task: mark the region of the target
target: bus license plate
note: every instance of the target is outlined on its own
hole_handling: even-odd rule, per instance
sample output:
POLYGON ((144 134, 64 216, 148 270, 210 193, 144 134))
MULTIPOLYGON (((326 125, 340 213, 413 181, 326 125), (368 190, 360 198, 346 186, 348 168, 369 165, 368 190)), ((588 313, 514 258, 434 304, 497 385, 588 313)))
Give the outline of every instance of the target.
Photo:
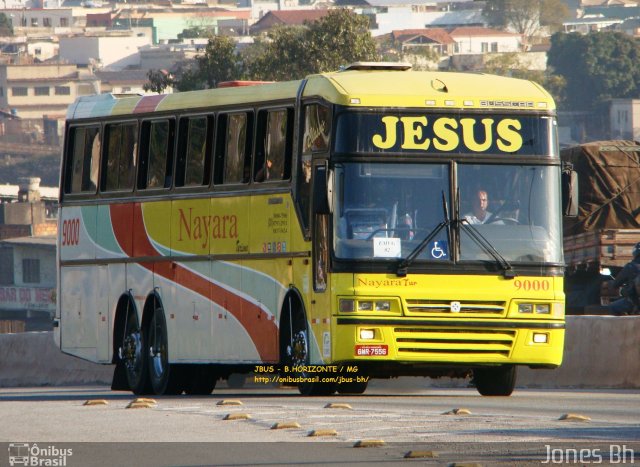
POLYGON ((355 345, 355 354, 358 356, 388 356, 388 345, 355 345))

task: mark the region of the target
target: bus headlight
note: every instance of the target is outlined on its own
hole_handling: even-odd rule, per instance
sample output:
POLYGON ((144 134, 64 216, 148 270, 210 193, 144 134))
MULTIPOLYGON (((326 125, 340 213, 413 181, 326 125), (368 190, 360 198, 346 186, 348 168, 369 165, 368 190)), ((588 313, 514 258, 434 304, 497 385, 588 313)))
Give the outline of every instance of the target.
POLYGON ((342 312, 354 312, 355 310, 355 301, 352 299, 340 299, 339 302, 339 311, 342 312))
POLYGON ((536 304, 535 307, 535 313, 540 314, 550 314, 550 304, 546 303, 548 304, 536 304))
POLYGON ((362 312, 364 313, 379 312, 383 313, 397 311, 397 305, 394 305, 394 300, 386 299, 379 300, 371 299, 362 299, 340 298, 338 304, 339 308, 339 312, 343 313, 362 312))
POLYGON ((518 304, 518 313, 533 313, 533 304, 529 303, 522 303, 518 304))

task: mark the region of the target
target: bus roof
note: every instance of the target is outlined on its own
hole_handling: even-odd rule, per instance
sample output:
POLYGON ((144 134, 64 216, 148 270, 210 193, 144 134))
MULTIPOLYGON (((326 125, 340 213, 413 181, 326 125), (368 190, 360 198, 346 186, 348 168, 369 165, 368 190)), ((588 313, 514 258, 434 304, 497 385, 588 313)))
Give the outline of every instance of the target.
MULTIPOLYGON (((529 81, 478 73, 434 72, 411 71, 404 68, 357 68, 309 76, 304 89, 304 97, 319 96, 332 103, 359 107, 468 109, 519 109, 549 111, 556 107, 550 95, 537 84, 529 81)), ((79 97, 68 109, 67 116, 68 120, 145 113, 157 111, 194 110, 220 106, 250 104, 278 100, 294 99, 303 81, 289 81, 248 86, 231 87, 171 94, 119 97, 109 94, 79 97)))

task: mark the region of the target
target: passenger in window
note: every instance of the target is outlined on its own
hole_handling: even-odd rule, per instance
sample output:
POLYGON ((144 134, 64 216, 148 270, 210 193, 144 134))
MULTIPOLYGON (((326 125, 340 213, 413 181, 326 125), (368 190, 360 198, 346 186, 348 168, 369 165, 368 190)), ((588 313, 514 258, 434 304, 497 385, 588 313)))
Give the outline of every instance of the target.
POLYGON ((273 163, 270 159, 266 159, 265 164, 260 168, 256 174, 255 179, 258 182, 262 182, 270 180, 276 178, 272 174, 273 163))

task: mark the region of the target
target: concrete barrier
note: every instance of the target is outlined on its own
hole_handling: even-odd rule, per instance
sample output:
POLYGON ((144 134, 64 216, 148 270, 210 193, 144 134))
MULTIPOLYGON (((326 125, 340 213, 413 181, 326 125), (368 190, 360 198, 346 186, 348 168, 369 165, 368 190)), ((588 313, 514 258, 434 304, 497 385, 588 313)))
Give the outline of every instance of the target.
MULTIPOLYGON (((586 316, 567 316, 564 362, 560 368, 552 370, 533 370, 526 368, 519 368, 518 387, 561 388, 640 388, 640 317, 586 316)), ((110 384, 114 366, 94 364, 62 353, 54 344, 52 332, 31 332, 0 335, 0 387, 90 384, 110 384)), ((459 380, 411 378, 401 378, 401 381, 393 380, 382 385, 386 387, 399 384, 403 387, 410 385, 416 388, 426 386, 463 386, 468 383, 459 380)))
POLYGON ((57 386, 83 384, 110 384, 113 372, 113 366, 94 364, 62 353, 55 345, 53 338, 53 332, 27 332, 21 333, 0 335, 0 387, 39 386, 57 386))
POLYGON ((532 370, 524 367, 519 371, 518 386, 553 388, 640 388, 640 316, 617 317, 613 316, 568 316, 566 321, 565 349, 563 362, 560 368, 553 370, 532 370))

